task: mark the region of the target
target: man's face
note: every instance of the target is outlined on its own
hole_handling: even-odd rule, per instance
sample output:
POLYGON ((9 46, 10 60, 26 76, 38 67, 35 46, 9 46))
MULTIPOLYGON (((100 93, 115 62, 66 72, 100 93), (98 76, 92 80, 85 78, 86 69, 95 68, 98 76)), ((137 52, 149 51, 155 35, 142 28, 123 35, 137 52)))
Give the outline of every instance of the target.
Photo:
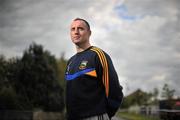
POLYGON ((89 39, 91 32, 88 28, 84 21, 80 20, 75 20, 77 21, 73 21, 71 25, 70 33, 72 42, 77 45, 84 44, 90 41, 89 40, 89 39))

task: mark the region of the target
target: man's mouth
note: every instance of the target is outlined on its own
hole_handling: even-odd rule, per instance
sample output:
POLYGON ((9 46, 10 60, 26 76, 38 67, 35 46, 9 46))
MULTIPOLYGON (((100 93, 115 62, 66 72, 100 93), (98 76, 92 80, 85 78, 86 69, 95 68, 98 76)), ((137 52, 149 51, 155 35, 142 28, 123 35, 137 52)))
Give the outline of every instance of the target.
POLYGON ((81 37, 79 36, 75 36, 74 39, 79 39, 81 37))

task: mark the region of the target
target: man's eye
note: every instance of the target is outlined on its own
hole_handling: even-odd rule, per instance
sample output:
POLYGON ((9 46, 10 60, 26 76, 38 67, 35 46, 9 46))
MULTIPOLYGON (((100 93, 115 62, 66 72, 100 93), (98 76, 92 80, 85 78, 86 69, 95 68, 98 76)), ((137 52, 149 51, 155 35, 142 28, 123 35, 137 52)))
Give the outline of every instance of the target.
POLYGON ((81 29, 81 31, 85 29, 81 28, 79 28, 80 31, 81 29))
POLYGON ((71 28, 71 31, 74 31, 75 29, 76 28, 71 28))

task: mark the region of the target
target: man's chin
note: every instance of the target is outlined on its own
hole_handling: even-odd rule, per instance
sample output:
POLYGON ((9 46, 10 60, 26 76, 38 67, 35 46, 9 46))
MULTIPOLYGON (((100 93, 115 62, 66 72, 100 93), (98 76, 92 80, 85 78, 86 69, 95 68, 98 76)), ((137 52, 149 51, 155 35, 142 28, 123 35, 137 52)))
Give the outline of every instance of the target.
POLYGON ((80 43, 73 43, 77 46, 80 46, 80 43))
POLYGON ((80 40, 73 40, 74 45, 75 44, 80 42, 80 40))
POLYGON ((73 43, 76 44, 80 44, 80 41, 78 40, 74 40, 73 43))

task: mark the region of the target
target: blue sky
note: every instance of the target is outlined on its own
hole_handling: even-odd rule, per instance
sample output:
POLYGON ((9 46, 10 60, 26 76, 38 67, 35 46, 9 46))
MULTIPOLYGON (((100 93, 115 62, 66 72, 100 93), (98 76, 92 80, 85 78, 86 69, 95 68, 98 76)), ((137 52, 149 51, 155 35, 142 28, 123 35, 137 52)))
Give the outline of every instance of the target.
POLYGON ((139 19, 144 19, 142 17, 144 16, 142 15, 130 15, 127 7, 125 4, 121 4, 116 6, 115 7, 114 9, 117 14, 120 18, 120 19, 129 21, 133 21, 132 22, 139 19))
POLYGON ((33 42, 43 45, 45 49, 49 50, 53 54, 59 57, 62 52, 65 52, 65 56, 67 59, 75 53, 74 45, 71 42, 69 35, 69 27, 72 20, 77 17, 81 17, 85 19, 90 23, 92 29, 91 44, 101 48, 111 56, 120 79, 120 83, 124 86, 124 93, 128 94, 138 88, 140 88, 146 91, 152 91, 154 87, 161 89, 164 83, 168 83, 172 89, 176 89, 176 95, 180 96, 179 82, 180 74, 180 29, 180 0, 97 0, 21 0, 0 0, 0 54, 4 54, 8 58, 18 56, 22 56, 24 50, 33 42))

